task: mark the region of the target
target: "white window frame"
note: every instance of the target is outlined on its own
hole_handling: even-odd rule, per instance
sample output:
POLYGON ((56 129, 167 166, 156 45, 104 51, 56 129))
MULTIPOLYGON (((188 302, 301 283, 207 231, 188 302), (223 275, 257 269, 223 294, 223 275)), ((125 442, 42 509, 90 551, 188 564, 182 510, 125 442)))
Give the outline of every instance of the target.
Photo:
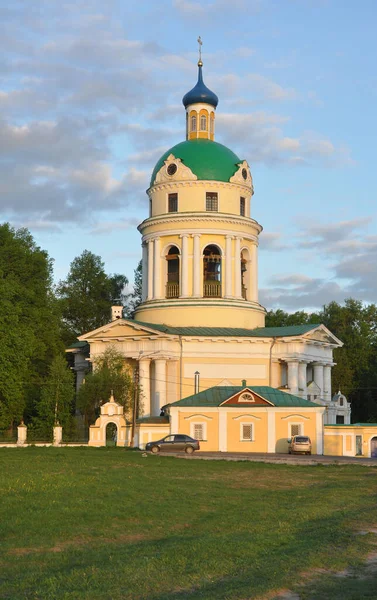
POLYGON ((203 429, 202 428, 203 434, 203 439, 199 440, 200 441, 207 441, 207 423, 202 421, 203 422, 199 422, 195 421, 190 423, 190 436, 195 439, 199 439, 195 437, 195 426, 200 425, 203 429))
POLYGON ((252 442, 255 440, 254 433, 254 423, 247 421, 248 422, 242 421, 244 422, 240 422, 240 441, 245 442, 252 442), (251 439, 249 438, 244 438, 243 431, 243 426, 245 425, 250 426, 251 428, 251 439))
POLYGON ((294 437, 292 433, 292 426, 298 426, 299 428, 299 433, 294 435, 298 435, 302 436, 305 435, 304 432, 304 424, 301 422, 289 422, 288 425, 288 438, 290 438, 294 437))
POLYGON ((203 132, 206 132, 207 130, 207 116, 203 114, 201 116, 200 114, 200 119, 199 130, 203 132), (202 119, 205 125, 203 129, 202 124, 202 119))
POLYGON ((204 196, 204 212, 211 214, 220 212, 220 194, 218 191, 206 190, 204 196), (217 211, 211 211, 207 210, 207 193, 216 193, 217 195, 217 211))
POLYGON ((198 123, 197 119, 198 115, 196 114, 194 115, 190 115, 190 133, 194 133, 193 132, 197 133, 197 129, 198 123), (193 123, 193 119, 195 119, 195 129, 192 127, 193 123))

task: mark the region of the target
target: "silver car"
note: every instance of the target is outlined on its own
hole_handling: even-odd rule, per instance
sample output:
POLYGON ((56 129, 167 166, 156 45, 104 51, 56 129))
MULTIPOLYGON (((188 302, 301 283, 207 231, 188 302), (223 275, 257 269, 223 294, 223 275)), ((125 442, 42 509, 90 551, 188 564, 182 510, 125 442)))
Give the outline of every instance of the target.
POLYGON ((311 454, 312 446, 309 436, 297 435, 288 440, 289 445, 288 450, 289 454, 302 453, 310 455, 311 454))

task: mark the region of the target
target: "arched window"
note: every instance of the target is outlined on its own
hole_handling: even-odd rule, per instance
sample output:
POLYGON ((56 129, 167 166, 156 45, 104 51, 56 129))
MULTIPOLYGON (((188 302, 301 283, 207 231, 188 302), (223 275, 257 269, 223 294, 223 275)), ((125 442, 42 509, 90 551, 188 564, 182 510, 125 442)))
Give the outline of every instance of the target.
POLYGON ((214 115, 215 114, 211 113, 210 120, 210 135, 213 136, 214 134, 214 115))
POLYGON ((242 296, 246 301, 247 299, 247 260, 244 252, 241 252, 240 266, 241 272, 241 280, 242 296))
POLYGON ((207 119, 205 115, 201 115, 200 118, 200 130, 202 131, 206 131, 207 129, 207 119))
POLYGON ((166 298, 179 298, 179 250, 176 246, 172 246, 169 250, 166 256, 167 266, 166 298))
POLYGON ((197 128, 197 119, 196 115, 192 115, 191 118, 191 132, 196 132, 197 128))
POLYGON ((209 245, 204 249, 203 256, 203 297, 221 297, 221 253, 218 247, 214 245, 209 245))

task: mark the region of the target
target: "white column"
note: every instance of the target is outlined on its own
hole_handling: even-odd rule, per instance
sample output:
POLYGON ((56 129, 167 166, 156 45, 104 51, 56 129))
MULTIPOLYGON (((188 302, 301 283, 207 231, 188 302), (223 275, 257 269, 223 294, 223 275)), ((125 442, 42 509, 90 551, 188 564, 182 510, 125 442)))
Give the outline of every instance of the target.
POLYGON ((153 240, 149 240, 148 243, 148 273, 147 296, 147 300, 149 300, 153 299, 153 258, 154 244, 153 240))
POLYGON ((20 446, 25 444, 27 440, 27 426, 25 426, 23 422, 17 427, 18 434, 17 441, 17 445, 19 445, 20 446))
POLYGON ((184 234, 180 236, 182 240, 181 261, 181 297, 188 297, 188 238, 188 234, 184 234))
POLYGON ((324 382, 323 364, 321 363, 313 363, 313 378, 315 383, 317 384, 320 389, 320 397, 323 398, 324 382))
POLYGON ((319 456, 323 454, 323 437, 324 433, 323 428, 323 420, 324 422, 322 410, 321 412, 317 412, 316 417, 316 442, 317 448, 316 452, 319 456))
POLYGON ((151 358, 141 358, 139 361, 139 375, 140 395, 142 408, 142 412, 143 416, 147 417, 151 416, 151 407, 150 384, 150 366, 151 358))
POLYGON ((225 261, 225 297, 230 298, 232 295, 232 236, 228 235, 226 236, 225 261))
POLYGON ((250 300, 258 303, 258 251, 257 246, 258 245, 254 244, 251 249, 251 266, 250 283, 251 287, 250 292, 250 300))
POLYGON ((267 411, 268 426, 267 439, 267 453, 276 453, 276 417, 275 410, 270 407, 267 411))
POLYGON ((62 426, 58 425, 54 425, 53 430, 53 445, 55 446, 59 446, 62 442, 62 426))
POLYGON ((154 241, 154 266, 153 297, 154 299, 158 299, 162 297, 161 292, 161 256, 160 243, 160 239, 158 236, 154 241))
POLYGON ((155 401, 153 409, 154 413, 150 416, 159 416, 161 407, 166 404, 166 359, 154 359, 155 367, 155 401))
POLYGON ((298 394, 298 361, 296 360, 289 360, 288 362, 287 360, 288 370, 288 387, 289 389, 291 394, 296 395, 298 394))
POLYGON ((147 297, 148 277, 148 248, 147 246, 144 242, 142 245, 142 299, 143 303, 145 301, 147 297))
POLYGON ((235 280, 235 296, 238 298, 242 297, 241 288, 241 259, 240 244, 241 238, 237 237, 235 239, 235 251, 234 258, 235 280))
POLYGON ((225 411, 221 411, 220 409, 219 414, 219 451, 222 452, 227 452, 227 414, 229 414, 225 411))
POLYGON ((329 401, 331 401, 331 366, 329 365, 324 365, 323 373, 324 385, 324 400, 329 401))
POLYGON ((304 398, 306 398, 307 378, 307 363, 305 362, 301 362, 299 363, 298 372, 298 381, 299 395, 303 397, 304 398))
POLYGON ((201 271, 201 266, 200 243, 200 234, 194 234, 193 237, 193 297, 200 297, 203 295, 200 277, 201 271))

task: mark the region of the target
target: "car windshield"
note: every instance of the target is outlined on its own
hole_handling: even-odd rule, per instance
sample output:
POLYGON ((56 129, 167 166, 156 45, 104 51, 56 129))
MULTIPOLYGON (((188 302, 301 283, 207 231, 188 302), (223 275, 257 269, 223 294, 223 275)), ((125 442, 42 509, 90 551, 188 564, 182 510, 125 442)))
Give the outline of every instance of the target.
POLYGON ((310 439, 307 437, 299 436, 294 439, 295 442, 302 443, 310 443, 310 439))

